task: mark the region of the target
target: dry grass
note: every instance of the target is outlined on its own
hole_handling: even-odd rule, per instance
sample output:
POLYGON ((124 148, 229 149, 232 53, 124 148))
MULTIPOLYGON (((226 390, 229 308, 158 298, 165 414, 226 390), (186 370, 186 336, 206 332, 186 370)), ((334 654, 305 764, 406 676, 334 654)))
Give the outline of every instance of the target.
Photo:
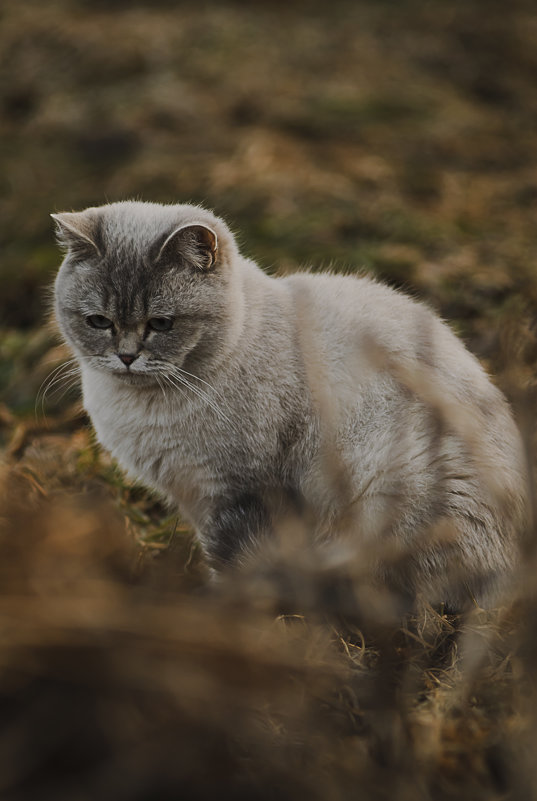
POLYGON ((53 386, 42 404, 35 399, 46 377, 66 356, 45 327, 44 288, 59 262, 47 213, 128 197, 163 201, 200 200, 224 215, 267 269, 291 270, 300 264, 369 270, 426 298, 449 319, 495 374, 515 405, 532 465, 535 457, 535 301, 537 104, 536 13, 531 0, 476 2, 270 2, 133 3, 72 0, 3 0, 0 33, 0 214, 3 220, 0 307, 0 445, 2 456, 0 540, 0 797, 6 801, 122 799, 351 799, 529 799, 537 797, 534 753, 537 742, 534 537, 528 532, 527 563, 515 597, 502 609, 474 612, 465 622, 426 608, 402 627, 395 599, 372 593, 366 578, 343 561, 327 564, 280 555, 268 569, 253 568, 209 591, 196 543, 180 521, 140 488, 128 485, 108 458, 97 449, 73 388, 53 386))
POLYGON ((193 541, 170 520, 164 522, 158 504, 134 488, 126 487, 101 454, 93 450, 87 430, 70 434, 33 433, 22 454, 6 466, 1 484, 3 519, 0 529, 0 710, 0 796, 6 799, 78 799, 231 798, 352 798, 360 787, 360 797, 374 799, 533 798, 535 785, 533 751, 536 743, 534 598, 524 591, 507 607, 489 612, 477 609, 464 621, 425 607, 402 626, 395 601, 377 593, 343 561, 329 565, 284 554, 270 564, 257 565, 209 588, 193 541))

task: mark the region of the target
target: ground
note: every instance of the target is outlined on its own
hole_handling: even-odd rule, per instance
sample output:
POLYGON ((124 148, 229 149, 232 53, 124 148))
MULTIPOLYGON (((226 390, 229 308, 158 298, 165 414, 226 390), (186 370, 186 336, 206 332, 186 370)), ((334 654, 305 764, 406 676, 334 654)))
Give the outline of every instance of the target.
POLYGON ((50 374, 68 356, 48 322, 49 288, 60 259, 49 214, 127 198, 205 204, 228 220, 244 251, 273 273, 304 267, 368 272, 429 302, 458 332, 512 402, 533 465, 537 294, 537 12, 531 0, 492 0, 331 2, 134 2, 94 0, 4 0, 0 14, 0 241, 0 443, 2 463, 0 719, 1 798, 212 798, 217 791, 234 798, 357 798, 426 799, 527 799, 537 795, 533 759, 536 735, 533 571, 535 538, 528 531, 526 572, 511 603, 460 622, 429 608, 402 630, 386 604, 371 604, 366 587, 350 586, 345 570, 281 567, 265 577, 246 575, 211 595, 195 541, 173 511, 128 481, 97 447, 79 402, 75 375, 50 374))

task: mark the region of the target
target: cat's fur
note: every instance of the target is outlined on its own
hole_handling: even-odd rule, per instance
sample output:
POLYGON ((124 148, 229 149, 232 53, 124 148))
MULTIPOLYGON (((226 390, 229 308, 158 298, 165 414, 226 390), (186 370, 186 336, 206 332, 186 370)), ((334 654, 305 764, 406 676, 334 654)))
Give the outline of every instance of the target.
POLYGON ((472 596, 482 603, 492 602, 515 568, 526 513, 524 466, 518 434, 503 396, 490 382, 477 361, 427 307, 369 278, 301 273, 279 278, 270 277, 241 255, 226 224, 210 212, 195 206, 123 202, 55 216, 59 237, 67 252, 55 284, 55 311, 60 328, 81 366, 84 403, 100 441, 130 474, 170 499, 195 527, 207 555, 215 566, 234 563, 275 532, 281 516, 290 511, 305 515, 316 542, 343 539, 378 555, 370 568, 409 594, 419 590, 459 608, 472 596), (149 318, 173 318, 173 328, 162 332, 148 329, 149 318), (86 322, 91 315, 106 317, 114 328, 96 329, 86 322), (381 556, 390 542, 406 553, 402 561, 381 556), (129 367, 117 355, 138 356, 129 367))

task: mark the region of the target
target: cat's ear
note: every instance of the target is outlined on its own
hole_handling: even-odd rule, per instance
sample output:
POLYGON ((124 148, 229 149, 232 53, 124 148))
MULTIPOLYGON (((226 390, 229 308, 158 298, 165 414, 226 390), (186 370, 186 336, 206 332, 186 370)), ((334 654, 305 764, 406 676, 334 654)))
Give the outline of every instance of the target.
POLYGON ((55 213, 50 215, 56 223, 56 234, 60 246, 78 255, 90 254, 102 256, 98 241, 98 222, 93 214, 88 213, 88 211, 55 213))
POLYGON ((216 233, 210 228, 204 225, 195 223, 182 226, 174 230, 165 240, 158 252, 156 263, 174 263, 186 261, 192 265, 201 272, 209 272, 214 266, 218 259, 218 242, 216 233))

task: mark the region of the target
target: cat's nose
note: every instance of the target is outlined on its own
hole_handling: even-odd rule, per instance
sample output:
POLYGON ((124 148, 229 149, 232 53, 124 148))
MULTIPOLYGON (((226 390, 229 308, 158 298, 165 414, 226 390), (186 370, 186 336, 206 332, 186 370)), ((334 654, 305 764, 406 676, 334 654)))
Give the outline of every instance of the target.
POLYGON ((119 353, 118 355, 120 359, 126 366, 130 366, 135 360, 138 356, 137 354, 125 354, 119 353))

